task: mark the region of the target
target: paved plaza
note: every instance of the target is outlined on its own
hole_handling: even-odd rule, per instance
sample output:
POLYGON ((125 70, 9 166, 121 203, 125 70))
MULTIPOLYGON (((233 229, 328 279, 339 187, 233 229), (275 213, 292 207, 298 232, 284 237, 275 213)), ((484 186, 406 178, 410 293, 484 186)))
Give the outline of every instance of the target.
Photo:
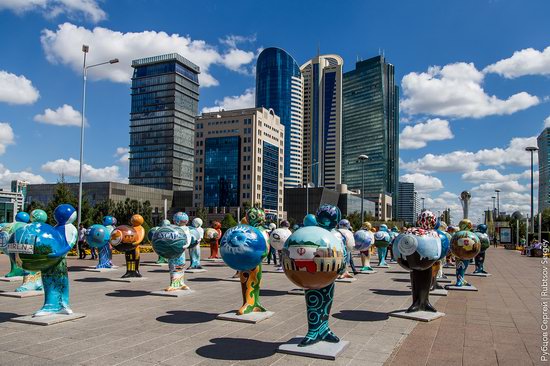
MULTIPOLYGON (((10 318, 30 314, 40 308, 43 297, 19 298, 0 297, 0 365, 285 365, 526 365, 538 364, 542 342, 540 289, 542 274, 541 258, 524 258, 514 251, 490 248, 487 255, 486 269, 494 275, 487 278, 468 278, 480 290, 476 292, 451 292, 448 297, 432 297, 432 303, 447 316, 429 323, 421 323, 387 316, 389 312, 407 308, 411 303, 408 274, 396 264, 370 275, 359 275, 355 283, 337 283, 331 322, 331 327, 338 336, 352 343, 335 362, 275 353, 278 346, 296 336, 306 334, 306 318, 304 297, 286 294, 294 287, 282 273, 265 273, 262 289, 262 304, 276 314, 258 325, 216 320, 218 314, 237 309, 241 304, 240 283, 225 280, 235 272, 222 264, 204 262, 207 273, 186 274, 187 284, 196 292, 180 298, 154 296, 149 293, 168 286, 169 278, 167 267, 141 266, 141 272, 148 280, 132 283, 111 282, 125 272, 121 269, 107 273, 85 272, 86 267, 96 265, 95 261, 69 258, 72 309, 87 315, 84 319, 45 327, 9 322, 10 318)), ((3 254, 0 258, 0 273, 6 273, 9 267, 8 258, 3 254)), ((0 291, 12 291, 18 283, 0 282, 0 291)), ((143 254, 142 263, 156 260, 155 254, 143 254)), ((124 256, 118 254, 113 258, 116 264, 123 266, 124 256)), ((273 270, 273 266, 265 265, 264 270, 273 270)))

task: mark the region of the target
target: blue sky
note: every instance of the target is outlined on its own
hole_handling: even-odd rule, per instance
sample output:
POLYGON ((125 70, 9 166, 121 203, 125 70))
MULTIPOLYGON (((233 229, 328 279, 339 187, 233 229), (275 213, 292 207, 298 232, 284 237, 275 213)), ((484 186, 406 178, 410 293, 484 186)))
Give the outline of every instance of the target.
POLYGON ((85 161, 87 180, 126 179, 128 170, 124 155, 128 142, 130 59, 177 51, 201 66, 200 109, 221 106, 227 108, 253 105, 253 69, 258 51, 269 46, 283 47, 302 64, 318 52, 340 54, 345 60, 344 71, 352 69, 357 58, 375 57, 382 49, 389 62, 396 66, 396 80, 402 88, 402 124, 401 174, 404 180, 416 182, 428 207, 436 211, 450 206, 456 218, 460 213, 456 194, 465 189, 472 190, 475 216, 490 204, 494 188, 502 189, 501 211, 527 210, 529 203, 528 179, 529 156, 521 149, 534 143, 532 137, 539 134, 550 114, 550 50, 549 3, 545 1, 500 0, 430 1, 347 1, 338 3, 298 1, 260 2, 137 0, 0 0, 0 185, 18 176, 36 182, 55 181, 62 170, 70 181, 76 181, 77 161, 79 150, 78 120, 81 107, 81 43, 90 44, 90 62, 98 62, 117 57, 122 61, 117 65, 102 66, 91 73, 88 91, 85 161))

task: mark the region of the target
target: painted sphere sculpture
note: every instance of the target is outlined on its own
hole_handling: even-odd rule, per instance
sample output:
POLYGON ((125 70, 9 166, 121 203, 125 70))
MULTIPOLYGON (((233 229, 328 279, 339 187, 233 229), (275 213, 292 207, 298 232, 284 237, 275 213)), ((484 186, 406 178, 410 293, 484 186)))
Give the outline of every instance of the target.
POLYGON ((421 228, 425 230, 432 230, 436 227, 437 221, 437 219, 434 213, 430 211, 426 210, 422 212, 419 214, 417 222, 417 227, 421 228))
MULTIPOLYGON (((316 226, 318 225, 316 217, 312 214, 309 214, 304 217, 303 224, 305 226, 316 226)), ((297 229, 296 227, 295 230, 297 229)))
POLYGON ((122 225, 115 228, 112 232, 110 238, 110 243, 116 250, 121 251, 130 251, 136 248, 140 244, 143 239, 142 234, 133 227, 141 226, 144 222, 143 216, 136 214, 131 217, 130 222, 132 226, 126 225, 122 225))
POLYGON ((197 217, 192 220, 191 226, 195 227, 196 228, 202 227, 203 223, 203 221, 202 219, 197 217))
POLYGON ((268 249, 267 240, 260 230, 252 226, 244 224, 240 224, 227 230, 223 236, 220 243, 220 252, 223 259, 226 264, 233 269, 239 271, 248 271, 253 269, 259 265, 266 254, 268 249))
POLYGON ((246 211, 246 215, 245 216, 248 224, 252 226, 257 227, 264 224, 266 219, 266 215, 264 210, 260 208, 254 207, 252 207, 246 211))
POLYGON ((30 222, 30 215, 26 212, 20 211, 22 212, 18 212, 15 218, 16 223, 17 222, 21 222, 26 223, 30 222))
POLYGON ((175 225, 177 225, 182 226, 187 224, 189 220, 189 218, 187 214, 183 212, 178 212, 174 214, 173 219, 175 225))
POLYGON ((219 234, 217 230, 213 228, 207 228, 205 231, 205 232, 204 236, 206 240, 215 240, 219 239, 219 234))
POLYGON ((38 209, 34 209, 36 210, 31 211, 30 217, 30 221, 33 222, 45 223, 47 220, 47 214, 44 210, 38 209))
POLYGON ((86 237, 87 243, 92 247, 97 248, 101 248, 109 243, 110 237, 110 233, 108 229, 103 225, 99 224, 96 224, 91 226, 87 232, 86 237))
POLYGON ((299 229, 289 237, 284 246, 282 253, 282 261, 285 273, 291 282, 305 289, 320 289, 329 285, 334 282, 345 266, 345 259, 343 243, 331 232, 318 226, 307 226, 299 229))
POLYGON ((323 228, 328 230, 335 229, 340 221, 341 217, 341 213, 340 209, 336 206, 325 204, 320 206, 316 213, 316 219, 319 227, 323 228))
POLYGON ((354 234, 355 245, 355 249, 359 251, 367 251, 369 248, 374 242, 374 235, 370 230, 366 230, 362 229, 357 231, 354 234))
POLYGON ((490 242, 489 237, 486 232, 487 232, 487 225, 483 224, 481 224, 477 226, 476 234, 480 240, 481 246, 481 247, 480 251, 483 252, 487 250, 490 246, 490 242))
POLYGON ((191 239, 189 229, 186 230, 182 227, 174 225, 167 225, 158 228, 153 235, 152 240, 152 245, 155 252, 162 257, 169 259, 178 258, 191 243, 191 239))
POLYGON ((198 245, 200 244, 201 236, 201 234, 197 228, 193 226, 188 228, 189 229, 190 237, 190 243, 189 248, 194 248, 198 245))
POLYGON ((442 259, 446 257, 450 252, 451 247, 450 246, 451 241, 452 237, 450 234, 445 231, 442 231, 438 229, 437 232, 440 238, 441 242, 441 254, 439 259, 442 259))
POLYGON ((395 240, 393 247, 394 253, 399 264, 404 268, 408 270, 417 270, 421 271, 430 268, 441 256, 441 240, 438 233, 433 230, 426 231, 424 230, 412 229, 405 233, 399 235, 395 240))
POLYGON ((269 244, 276 250, 282 250, 284 246, 284 245, 288 239, 292 234, 292 232, 287 228, 282 227, 276 229, 271 232, 269 240, 269 244))
POLYGON ((115 217, 111 216, 104 216, 102 224, 105 226, 115 226, 117 223, 117 221, 115 217))
POLYGON ((147 233, 147 237, 148 241, 152 243, 153 238, 154 234, 154 233, 160 228, 156 226, 151 228, 150 228, 148 232, 147 233))
POLYGON ((386 229, 386 231, 382 230, 383 228, 381 227, 381 230, 377 231, 374 235, 374 243, 377 248, 383 248, 388 247, 391 241, 391 239, 390 235, 386 229))
POLYGON ((352 251, 355 247, 355 242, 354 235, 352 231, 346 228, 341 228, 337 230, 339 234, 343 237, 347 251, 352 251))
POLYGON ((453 234, 451 241, 451 250, 454 255, 459 258, 463 260, 468 260, 474 258, 480 252, 481 248, 481 243, 478 236, 467 228, 471 228, 473 226, 469 220, 462 220, 459 225, 459 227, 467 229, 465 230, 463 229, 453 234))

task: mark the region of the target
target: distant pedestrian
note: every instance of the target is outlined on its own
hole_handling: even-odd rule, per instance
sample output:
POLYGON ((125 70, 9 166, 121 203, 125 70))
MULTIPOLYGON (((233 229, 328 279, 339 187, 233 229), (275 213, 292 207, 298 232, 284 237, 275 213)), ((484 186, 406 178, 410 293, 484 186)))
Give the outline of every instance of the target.
POLYGON ((493 245, 496 249, 497 245, 497 240, 496 236, 493 236, 493 245))
POLYGON ((78 243, 79 259, 85 259, 86 255, 85 249, 86 237, 86 229, 85 229, 83 224, 80 224, 78 231, 78 243))

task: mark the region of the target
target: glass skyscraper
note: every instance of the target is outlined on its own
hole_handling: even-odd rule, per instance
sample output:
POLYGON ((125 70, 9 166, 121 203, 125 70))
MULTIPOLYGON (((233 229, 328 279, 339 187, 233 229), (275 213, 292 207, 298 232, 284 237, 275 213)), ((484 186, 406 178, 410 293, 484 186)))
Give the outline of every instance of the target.
POLYGON ((179 191, 193 190, 194 138, 195 117, 198 113, 199 87, 198 75, 200 71, 199 67, 178 54, 174 53, 135 60, 131 63, 134 70, 132 81, 130 131, 129 184, 179 191))
POLYGON ((303 158, 305 175, 304 176, 304 183, 313 182, 316 186, 320 186, 335 189, 337 184, 341 184, 342 114, 342 75, 343 59, 337 55, 318 55, 300 67, 304 80, 304 127, 303 158))
POLYGON ((395 85, 394 74, 394 66, 386 62, 384 56, 377 56, 366 60, 357 62, 355 70, 344 73, 343 82, 343 182, 351 189, 361 189, 362 181, 361 163, 356 161, 359 155, 365 154, 370 158, 365 163, 365 193, 386 193, 392 196, 393 205, 392 212, 393 217, 397 217, 398 200, 399 158, 399 88, 395 85))
POLYGON ((303 83, 300 69, 293 57, 280 48, 271 47, 263 50, 259 55, 256 66, 256 106, 274 110, 275 114, 280 117, 281 124, 285 127, 285 160, 284 169, 285 187, 292 187, 301 186, 303 169, 302 160, 303 118, 303 83))
POLYGON ((404 182, 399 182, 398 185, 399 191, 398 189, 399 200, 397 204, 398 209, 397 218, 404 221, 409 224, 416 225, 417 217, 418 213, 418 199, 417 194, 414 183, 404 182))
POLYGON ((541 212, 545 209, 550 207, 550 192, 549 188, 550 180, 549 170, 550 160, 550 128, 545 128, 537 138, 538 152, 539 176, 538 203, 538 211, 541 212))

